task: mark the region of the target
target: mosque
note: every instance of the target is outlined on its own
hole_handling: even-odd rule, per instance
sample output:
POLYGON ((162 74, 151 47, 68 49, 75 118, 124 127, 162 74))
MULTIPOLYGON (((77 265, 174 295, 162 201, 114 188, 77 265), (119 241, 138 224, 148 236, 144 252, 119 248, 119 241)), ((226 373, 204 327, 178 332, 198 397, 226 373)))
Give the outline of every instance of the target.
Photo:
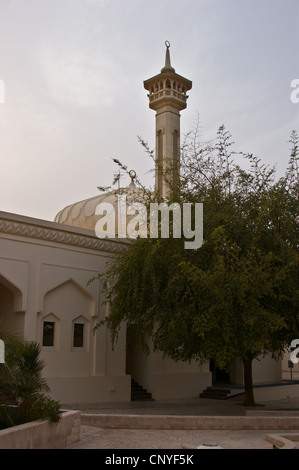
MULTIPOLYGON (((105 270, 107 260, 121 252, 131 241, 123 237, 101 238, 96 236, 95 227, 99 217, 96 213, 96 207, 102 202, 112 203, 117 210, 117 192, 109 192, 75 203, 59 211, 53 222, 0 211, 0 320, 7 328, 19 332, 26 338, 41 343, 41 357, 45 363, 44 375, 50 387, 52 398, 66 404, 131 401, 132 378, 147 389, 153 399, 173 399, 198 397, 201 392, 217 380, 217 371, 210 370, 210 364, 199 365, 195 363, 174 362, 169 359, 164 359, 160 353, 152 352, 147 357, 137 350, 129 353, 126 350, 127 331, 124 325, 117 343, 112 350, 109 330, 104 325, 93 332, 95 325, 109 315, 109 308, 104 305, 99 281, 88 283, 91 278, 105 270)), ((156 129, 155 161, 156 167, 155 188, 162 197, 167 198, 169 187, 162 175, 170 161, 173 169, 178 169, 180 142, 180 112, 187 107, 188 92, 192 87, 192 82, 176 73, 170 61, 170 44, 166 42, 165 65, 157 75, 144 81, 144 88, 148 91, 149 107, 155 111, 156 129)), ((254 363, 254 383, 281 382, 281 363, 267 358, 254 363)), ((243 384, 242 363, 234 363, 227 378, 232 383, 243 384)), ((133 197, 140 191, 133 180, 122 192, 133 197)))

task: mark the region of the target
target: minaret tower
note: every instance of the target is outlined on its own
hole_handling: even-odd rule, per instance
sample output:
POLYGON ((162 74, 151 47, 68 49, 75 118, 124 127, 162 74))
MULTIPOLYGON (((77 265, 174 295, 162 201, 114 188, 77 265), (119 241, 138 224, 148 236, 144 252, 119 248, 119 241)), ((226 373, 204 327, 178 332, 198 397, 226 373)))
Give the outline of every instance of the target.
POLYGON ((163 198, 168 199, 170 192, 171 183, 179 178, 180 153, 180 111, 186 108, 187 104, 187 97, 186 92, 192 88, 192 82, 176 73, 174 68, 171 65, 169 48, 171 43, 165 41, 166 49, 165 65, 159 74, 145 81, 144 82, 144 88, 149 91, 149 107, 156 111, 156 135, 155 158, 155 184, 156 190, 163 198))

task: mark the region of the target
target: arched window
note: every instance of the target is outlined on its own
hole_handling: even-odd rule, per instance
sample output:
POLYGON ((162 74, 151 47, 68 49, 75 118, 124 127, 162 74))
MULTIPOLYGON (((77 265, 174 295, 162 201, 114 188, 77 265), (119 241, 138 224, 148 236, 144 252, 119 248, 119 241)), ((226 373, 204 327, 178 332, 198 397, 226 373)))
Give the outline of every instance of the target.
POLYGON ((46 315, 42 318, 41 333, 42 334, 41 341, 42 347, 47 347, 54 348, 56 351, 59 347, 60 325, 60 320, 57 316, 52 313, 46 315))
POLYGON ((72 350, 88 350, 89 336, 89 322, 84 316, 80 315, 80 316, 75 318, 72 323, 72 350))

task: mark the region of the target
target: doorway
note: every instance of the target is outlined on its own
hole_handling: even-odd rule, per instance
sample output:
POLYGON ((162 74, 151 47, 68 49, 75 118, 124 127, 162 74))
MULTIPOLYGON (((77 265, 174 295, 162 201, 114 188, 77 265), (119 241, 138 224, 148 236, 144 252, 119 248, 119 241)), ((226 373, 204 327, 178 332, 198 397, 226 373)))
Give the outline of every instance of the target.
POLYGON ((212 383, 213 385, 230 384, 230 374, 228 370, 225 370, 218 367, 214 360, 210 360, 210 372, 212 372, 212 383))

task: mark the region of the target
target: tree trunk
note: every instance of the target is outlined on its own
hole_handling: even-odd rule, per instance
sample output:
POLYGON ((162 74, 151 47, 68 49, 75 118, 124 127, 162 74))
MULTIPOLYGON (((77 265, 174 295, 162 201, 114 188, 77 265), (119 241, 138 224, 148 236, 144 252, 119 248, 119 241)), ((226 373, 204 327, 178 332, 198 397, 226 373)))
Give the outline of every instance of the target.
POLYGON ((255 406, 256 404, 254 398, 253 386, 252 373, 252 360, 254 359, 244 359, 243 357, 244 375, 244 387, 245 391, 244 398, 244 403, 242 403, 246 406, 255 406))

